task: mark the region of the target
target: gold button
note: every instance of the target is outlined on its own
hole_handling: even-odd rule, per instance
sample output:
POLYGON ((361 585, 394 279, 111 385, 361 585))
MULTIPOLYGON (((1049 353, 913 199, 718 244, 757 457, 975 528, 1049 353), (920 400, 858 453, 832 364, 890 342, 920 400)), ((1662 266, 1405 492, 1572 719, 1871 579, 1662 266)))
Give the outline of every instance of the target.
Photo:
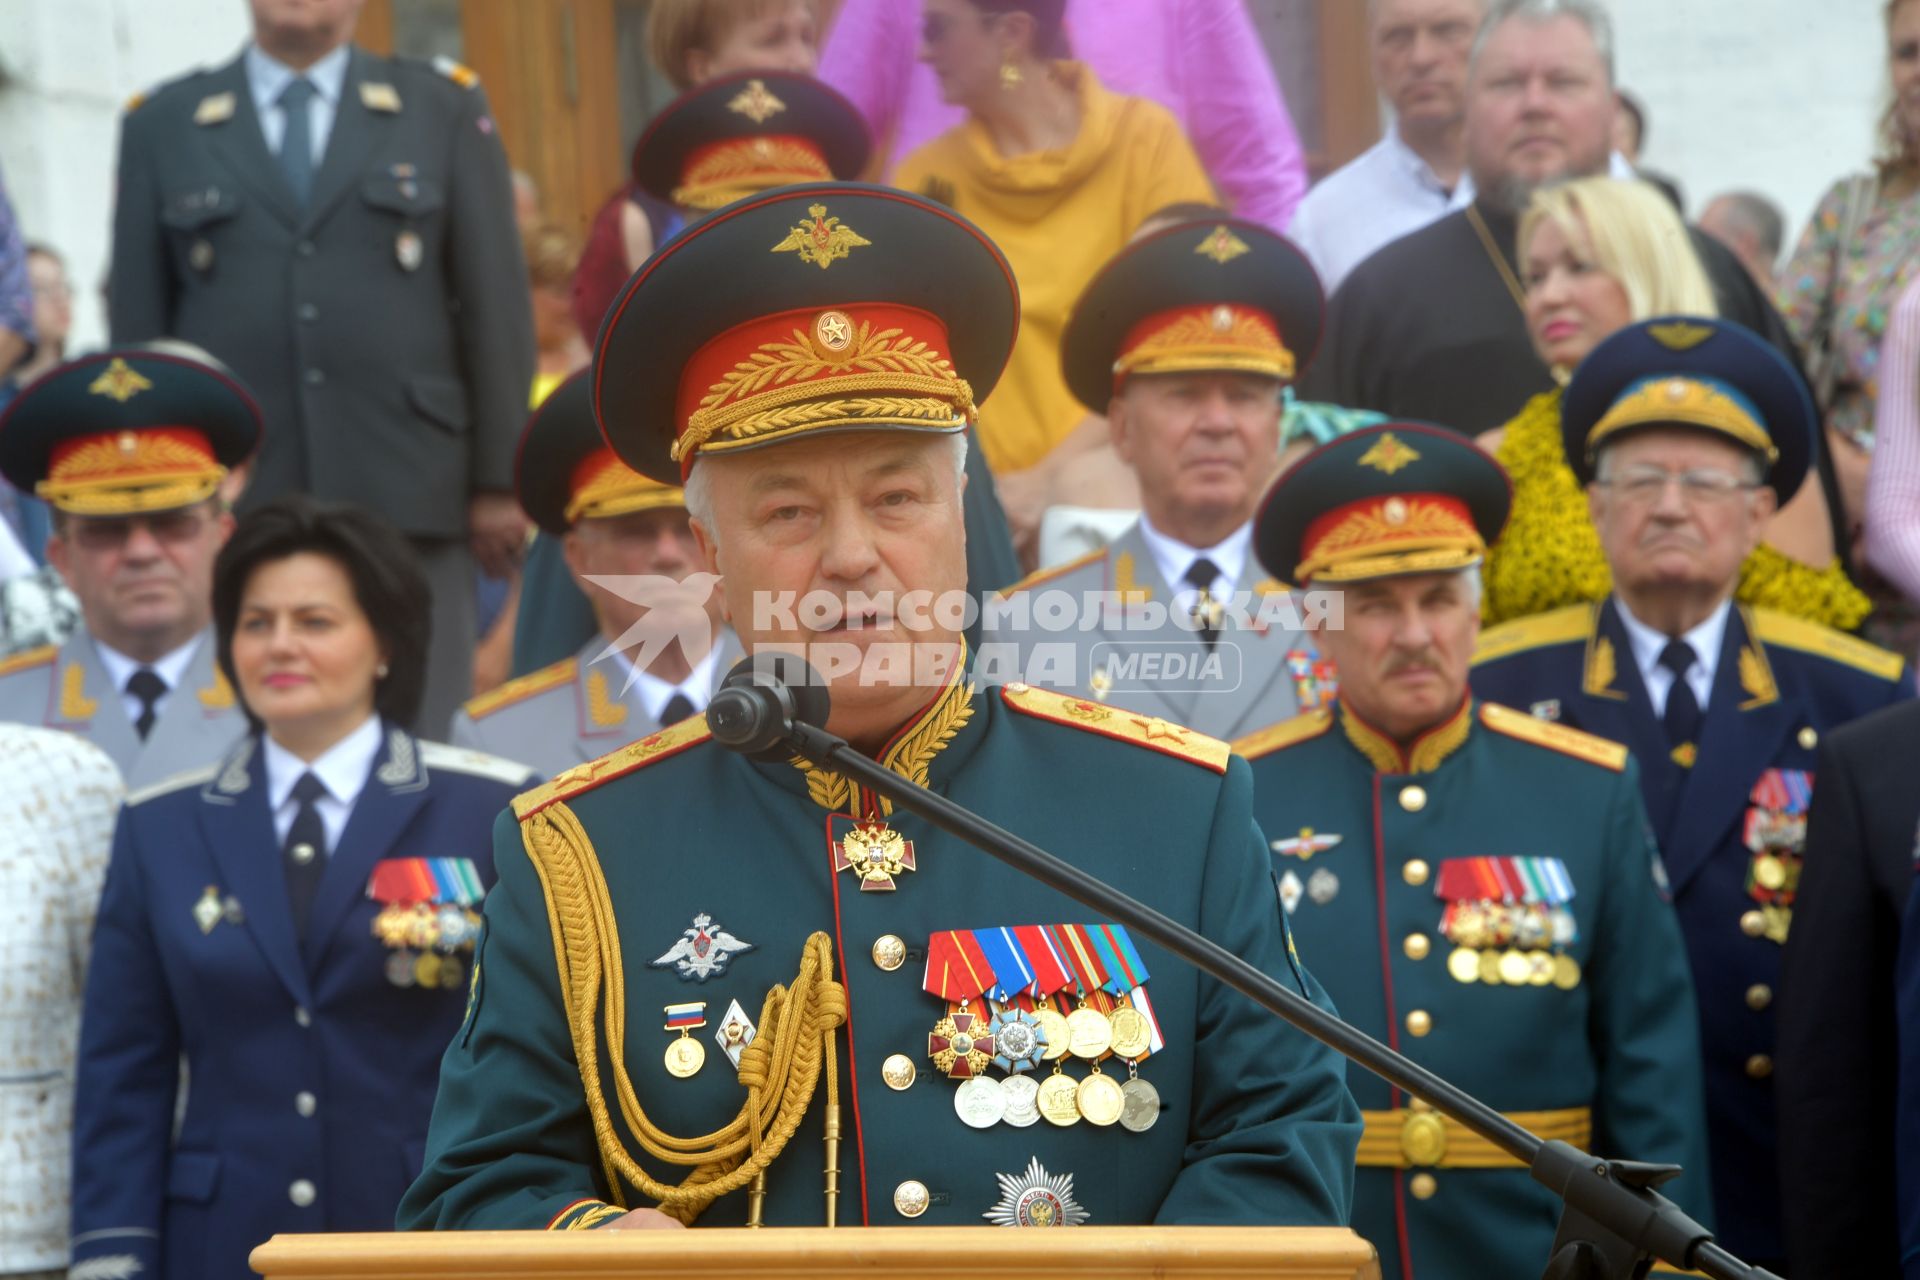
POLYGON ((1427 935, 1420 933, 1414 933, 1407 936, 1403 944, 1403 950, 1408 958, 1415 961, 1423 960, 1429 955, 1431 944, 1427 935))
POLYGON ((905 1054, 893 1054, 886 1058, 882 1067, 883 1081, 893 1090, 902 1091, 913 1085, 917 1076, 917 1069, 913 1060, 905 1054))
POLYGON ((312 861, 316 855, 315 846, 304 841, 293 845, 289 853, 296 864, 304 865, 312 861))
POLYGON ((1763 1010, 1770 1005, 1773 995, 1770 987, 1765 984, 1755 984, 1748 988, 1746 994, 1746 1002, 1749 1008, 1756 1011, 1763 1010))
POLYGON ((1773 1070, 1773 1062, 1770 1056, 1765 1054, 1755 1054, 1748 1058, 1745 1065, 1745 1072, 1748 1077, 1757 1080, 1764 1079, 1770 1076, 1773 1070))
POLYGON ((1800 747, 1805 750, 1813 750, 1817 745, 1820 735, 1810 726, 1802 728, 1799 732, 1797 741, 1800 747))
POLYGON ((883 971, 891 972, 900 968, 906 959, 906 947, 904 941, 896 935, 886 934, 877 939, 872 945, 872 958, 877 967, 883 971))
POLYGON ((1424 808, 1427 802, 1427 794, 1422 786, 1414 785, 1408 785, 1399 794, 1399 802, 1405 811, 1412 812, 1419 812, 1424 808))
POLYGON ((1431 1173, 1421 1172, 1415 1174, 1409 1179, 1408 1188, 1413 1197, 1419 1200, 1431 1199, 1437 1193, 1437 1180, 1431 1173))
POLYGON ((1403 868, 1403 878, 1408 885, 1417 886, 1425 884, 1429 878, 1430 870, 1428 863, 1419 859, 1414 859, 1407 862, 1403 868))
POLYGON ((1739 921, 1739 926, 1743 934, 1749 937, 1758 938, 1764 934, 1766 927, 1765 917, 1760 910, 1751 910, 1742 914, 1739 921))
POLYGON ((895 1188, 893 1195, 893 1203, 896 1210, 901 1216, 911 1219, 923 1215, 929 1206, 930 1198, 928 1190, 924 1184, 916 1180, 909 1180, 901 1183, 895 1188))
POLYGON ((1415 1037, 1424 1037, 1432 1030, 1432 1018, 1425 1010, 1414 1010, 1407 1015, 1406 1026, 1409 1033, 1415 1037))

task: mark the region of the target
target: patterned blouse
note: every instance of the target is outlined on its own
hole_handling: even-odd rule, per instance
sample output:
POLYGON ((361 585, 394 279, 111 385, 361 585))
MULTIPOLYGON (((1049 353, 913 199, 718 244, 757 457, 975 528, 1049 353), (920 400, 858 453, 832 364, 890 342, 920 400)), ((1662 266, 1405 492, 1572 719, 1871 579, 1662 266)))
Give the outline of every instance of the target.
MULTIPOLYGON (((1559 390, 1537 395, 1507 427, 1495 455, 1508 472, 1514 489, 1510 522, 1484 565, 1483 621, 1489 625, 1584 601, 1599 601, 1611 591, 1611 575, 1581 489, 1563 454, 1559 390)), ((1745 560, 1735 595, 1740 602, 1789 614, 1843 631, 1857 628, 1870 611, 1870 602, 1849 580, 1837 558, 1825 570, 1816 570, 1763 543, 1745 560)))
POLYGON ((1848 245, 1838 244, 1855 183, 1866 178, 1845 178, 1836 183, 1821 201, 1781 278, 1778 305, 1810 364, 1832 331, 1842 359, 1828 413, 1829 425, 1866 450, 1873 447, 1880 347, 1894 303, 1920 267, 1920 192, 1890 194, 1883 183, 1875 192, 1875 199, 1848 245))

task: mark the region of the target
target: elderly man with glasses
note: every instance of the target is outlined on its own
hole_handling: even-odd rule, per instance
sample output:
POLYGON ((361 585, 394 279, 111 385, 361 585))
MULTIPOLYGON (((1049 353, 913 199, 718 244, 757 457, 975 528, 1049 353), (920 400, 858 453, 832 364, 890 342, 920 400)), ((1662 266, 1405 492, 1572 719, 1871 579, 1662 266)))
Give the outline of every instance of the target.
POLYGON ((84 625, 63 645, 30 650, 0 661, 0 720, 60 728, 103 748, 134 789, 216 761, 246 727, 232 690, 216 666, 210 626, 212 564, 233 525, 222 495, 229 473, 254 453, 261 434, 260 414, 248 392, 223 367, 183 343, 117 348, 72 361, 39 378, 0 418, 0 471, 16 488, 46 500, 55 515, 47 556, 79 601, 84 625))
POLYGON ((1752 333, 1726 322, 1667 316, 1631 326, 1601 344, 1577 370, 1566 394, 1562 437, 1569 461, 1582 483, 1615 582, 1609 599, 1519 620, 1482 634, 1472 681, 1478 695, 1627 744, 1634 752, 1692 965, 1702 1029, 1717 1226, 1727 1247, 1778 1272, 1784 1268, 1775 1152, 1773 999, 1798 887, 1817 747, 1824 732, 1911 694, 1902 659, 1844 634, 1732 602, 1740 565, 1806 476, 1816 439, 1814 410, 1799 374, 1752 333))

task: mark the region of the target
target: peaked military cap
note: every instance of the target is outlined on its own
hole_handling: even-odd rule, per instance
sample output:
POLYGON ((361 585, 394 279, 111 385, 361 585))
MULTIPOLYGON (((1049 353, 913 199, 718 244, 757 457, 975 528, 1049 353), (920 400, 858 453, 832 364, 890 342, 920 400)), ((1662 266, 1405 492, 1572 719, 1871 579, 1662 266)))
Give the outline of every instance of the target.
POLYGON ((667 484, 682 484, 696 457, 755 448, 804 435, 869 429, 953 433, 964 430, 1006 366, 1018 319, 1018 293, 1009 263, 983 232, 944 206, 893 188, 825 182, 777 189, 736 203, 692 227, 657 251, 618 295, 602 328, 592 370, 596 414, 609 444, 636 471, 667 484))
POLYGON ((0 419, 0 473, 20 491, 34 493, 61 511, 82 515, 116 516, 184 507, 213 496, 228 473, 256 450, 262 431, 262 416, 250 393, 230 370, 205 352, 184 342, 165 341, 111 348, 60 364, 24 389, 0 419))
POLYGON ((1359 430, 1329 442, 1305 456, 1273 484, 1255 520, 1255 551, 1270 573, 1298 584, 1350 582, 1411 574, 1465 569, 1480 563, 1505 526, 1511 504, 1511 485, 1501 465, 1467 438, 1445 428, 1396 421, 1359 430))
POLYGON ((1325 305, 1321 282, 1307 258, 1288 240, 1254 223, 1226 218, 1182 223, 1152 233, 1125 248, 1104 266, 1076 303, 1062 338, 1062 369, 1071 392, 1090 410, 1101 415, 1129 375, 1202 371, 1246 372, 1290 381, 1305 371, 1319 344, 1325 305))
POLYGON ((1689 427, 1723 436, 1759 455, 1766 465, 1765 481, 1784 505, 1802 485, 1813 455, 1817 418, 1805 380, 1777 351, 1737 323, 1714 319, 1668 315, 1632 325, 1608 337, 1578 366, 1567 388, 1562 407, 1563 442, 1569 464, 1582 485, 1592 482, 1599 448, 1629 431, 1653 427, 1689 427))
POLYGON ((622 462, 606 442, 593 415, 590 371, 582 370, 568 377, 539 405, 524 428, 515 461, 516 490, 521 506, 540 528, 559 537, 581 519, 607 517, 666 507, 684 508, 684 490, 643 477, 622 462))
POLYGON ((687 208, 711 210, 768 188, 800 182, 859 178, 868 161, 872 146, 865 118, 845 96, 813 77, 783 72, 759 72, 713 80, 678 97, 658 114, 636 145, 633 160, 634 179, 648 194, 687 208))

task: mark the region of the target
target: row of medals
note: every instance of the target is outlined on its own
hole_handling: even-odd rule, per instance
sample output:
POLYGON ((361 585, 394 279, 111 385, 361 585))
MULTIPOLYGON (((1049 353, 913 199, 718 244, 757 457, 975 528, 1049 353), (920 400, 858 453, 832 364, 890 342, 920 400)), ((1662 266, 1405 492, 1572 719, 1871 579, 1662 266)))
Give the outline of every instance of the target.
POLYGON ((1446 962, 1450 976, 1460 983, 1517 986, 1554 986, 1565 991, 1578 987, 1582 976, 1579 962, 1569 954, 1544 949, 1547 944, 1565 942, 1551 913, 1507 904, 1455 902, 1447 935, 1457 944, 1446 962))
POLYGON ((471 949, 480 932, 481 916, 469 909, 453 904, 417 903, 405 906, 390 903, 374 918, 373 933, 392 950, 385 965, 386 978, 393 986, 452 989, 462 986, 466 978, 464 964, 457 952, 471 949))
MULTIPOLYGON (((1117 1123, 1131 1132, 1145 1132, 1157 1122, 1162 1105, 1156 1088, 1138 1074, 1138 1063, 1151 1048, 1151 1027, 1145 1015, 1130 1005, 1119 1005, 1106 1014, 1085 1003, 1064 1016, 1043 997, 1030 1014, 1010 1005, 997 1010, 988 1025, 997 1057, 1012 1063, 1004 1080, 976 1073, 959 1085, 954 1104, 959 1118, 970 1127, 983 1130, 1001 1122, 1024 1128, 1043 1118, 1057 1126, 1069 1127, 1083 1120, 1102 1128, 1117 1123), (1123 1084, 1101 1070, 1098 1061, 1110 1053, 1127 1062, 1128 1078, 1123 1084), (1091 1063, 1091 1074, 1077 1081, 1062 1070, 1068 1055, 1091 1063), (1034 1077, 1041 1062, 1053 1062, 1053 1071, 1042 1080, 1034 1077)), ((974 1050, 970 1038, 950 1016, 936 1025, 934 1035, 948 1039, 950 1051, 962 1059, 974 1050)))

